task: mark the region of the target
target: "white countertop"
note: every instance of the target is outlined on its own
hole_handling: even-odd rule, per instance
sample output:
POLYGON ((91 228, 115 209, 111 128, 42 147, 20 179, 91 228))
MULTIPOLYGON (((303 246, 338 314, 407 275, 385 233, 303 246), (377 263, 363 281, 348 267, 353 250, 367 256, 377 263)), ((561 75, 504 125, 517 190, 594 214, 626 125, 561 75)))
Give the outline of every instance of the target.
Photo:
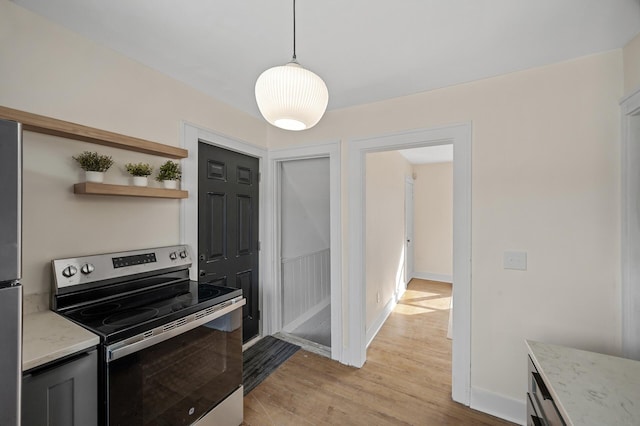
POLYGON ((640 362, 632 360, 527 340, 529 353, 545 382, 562 416, 569 425, 640 425, 640 362))
POLYGON ((51 311, 47 310, 24 314, 23 320, 23 371, 25 371, 94 346, 99 343, 99 337, 76 324, 51 311))

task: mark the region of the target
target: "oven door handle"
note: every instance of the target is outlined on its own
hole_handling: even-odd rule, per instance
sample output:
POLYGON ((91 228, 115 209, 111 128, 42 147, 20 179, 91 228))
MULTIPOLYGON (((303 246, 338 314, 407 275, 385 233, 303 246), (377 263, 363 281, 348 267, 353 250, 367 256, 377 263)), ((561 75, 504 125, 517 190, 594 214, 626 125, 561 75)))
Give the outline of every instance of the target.
POLYGON ((195 313, 174 322, 179 324, 166 329, 167 325, 153 329, 152 335, 149 332, 138 335, 120 342, 115 343, 106 347, 105 352, 107 363, 111 362, 123 357, 154 345, 186 332, 223 316, 241 307, 246 304, 246 299, 242 299, 224 303, 222 307, 204 316, 200 316, 210 308, 195 313))

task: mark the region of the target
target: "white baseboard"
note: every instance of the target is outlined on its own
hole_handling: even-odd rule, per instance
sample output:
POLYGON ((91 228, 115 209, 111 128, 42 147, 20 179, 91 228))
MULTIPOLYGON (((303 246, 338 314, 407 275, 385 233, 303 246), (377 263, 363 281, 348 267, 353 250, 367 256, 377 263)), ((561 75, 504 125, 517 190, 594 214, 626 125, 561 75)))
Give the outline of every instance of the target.
POLYGON ((326 307, 330 305, 331 300, 330 298, 326 298, 314 306, 282 328, 282 331, 289 333, 296 329, 305 322, 320 312, 326 307))
POLYGON ((385 306, 383 310, 374 321, 372 325, 366 331, 366 347, 370 347, 369 346, 383 325, 384 323, 395 307, 397 303, 395 298, 392 297, 389 301, 385 306))
POLYGON ((413 277, 419 279, 435 281, 449 283, 453 283, 453 279, 452 275, 440 274, 433 273, 427 272, 414 272, 413 277))
POLYGON ((475 409, 520 425, 526 425, 526 404, 524 400, 517 400, 501 395, 479 388, 472 386, 471 393, 470 408, 475 409))

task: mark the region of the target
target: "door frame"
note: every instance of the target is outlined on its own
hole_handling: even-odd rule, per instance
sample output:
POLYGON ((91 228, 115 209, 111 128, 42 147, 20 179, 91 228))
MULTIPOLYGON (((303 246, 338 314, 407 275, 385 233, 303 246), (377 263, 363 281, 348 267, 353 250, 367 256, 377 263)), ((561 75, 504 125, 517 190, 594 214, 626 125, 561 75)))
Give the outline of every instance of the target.
POLYGON ((341 211, 341 180, 340 141, 321 144, 297 146, 289 148, 276 149, 268 151, 268 173, 266 198, 268 198, 267 206, 268 240, 270 244, 266 250, 269 264, 270 276, 269 282, 265 287, 264 306, 269 307, 269 312, 265 316, 266 334, 274 334, 282 329, 282 297, 281 274, 279 265, 280 257, 280 182, 278 170, 280 163, 288 161, 316 158, 328 158, 330 166, 330 227, 331 303, 331 358, 338 361, 342 361, 341 355, 343 351, 342 324, 343 301, 342 294, 342 261, 341 234, 342 230, 341 211))
POLYGON ((347 363, 361 368, 366 360, 366 301, 365 226, 366 222, 365 195, 365 169, 367 153, 388 151, 446 144, 453 144, 454 155, 453 170, 453 293, 456 308, 453 312, 452 376, 452 399, 468 406, 470 402, 471 350, 471 211, 472 204, 471 183, 471 154, 472 126, 470 122, 443 127, 408 131, 394 134, 351 140, 348 147, 348 192, 349 196, 348 217, 349 288, 348 292, 347 329, 350 342, 343 356, 347 363))
POLYGON ((640 132, 636 124, 640 118, 640 88, 624 97, 620 102, 621 112, 621 292, 620 296, 621 312, 621 337, 622 355, 628 358, 640 360, 640 328, 638 310, 640 306, 640 288, 637 284, 640 280, 640 268, 637 262, 637 254, 640 250, 640 230, 637 224, 638 205, 640 204, 640 183, 631 176, 633 170, 637 170, 640 159, 640 150, 637 142, 640 138, 640 132))
MULTIPOLYGON (((241 140, 197 126, 187 122, 181 122, 181 138, 182 146, 189 151, 189 156, 182 160, 182 189, 188 191, 190 196, 182 201, 180 208, 180 242, 197 249, 198 245, 198 143, 202 142, 254 157, 259 158, 259 173, 264 176, 263 170, 266 162, 267 150, 241 140)), ((258 303, 260 314, 258 338, 264 335, 264 325, 263 306, 265 279, 267 275, 265 256, 264 250, 259 250, 258 285, 258 303)), ((265 244, 265 188, 264 179, 259 179, 259 229, 258 238, 261 244, 265 244)), ((198 266, 195 262, 190 269, 191 279, 198 280, 198 266)))
POLYGON ((405 179, 405 253, 404 257, 405 261, 404 270, 404 287, 402 290, 403 293, 406 289, 408 284, 414 276, 415 269, 414 260, 415 244, 414 213, 415 209, 414 204, 414 178, 406 176, 405 179), (408 232, 409 228, 411 231, 411 236, 408 232))

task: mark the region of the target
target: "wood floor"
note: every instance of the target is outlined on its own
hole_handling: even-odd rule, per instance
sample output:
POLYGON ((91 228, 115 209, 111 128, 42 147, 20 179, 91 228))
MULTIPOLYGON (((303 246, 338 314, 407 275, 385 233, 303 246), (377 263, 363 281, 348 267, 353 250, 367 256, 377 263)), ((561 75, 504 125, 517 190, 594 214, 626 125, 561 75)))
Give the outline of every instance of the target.
POLYGON ((405 294, 372 343, 367 352, 367 361, 361 369, 348 367, 326 358, 301 350, 296 353, 276 371, 244 398, 244 424, 253 426, 264 425, 393 425, 401 424, 422 425, 508 425, 509 423, 453 402, 451 398, 451 342, 446 336, 451 285, 431 281, 413 280, 405 294))

